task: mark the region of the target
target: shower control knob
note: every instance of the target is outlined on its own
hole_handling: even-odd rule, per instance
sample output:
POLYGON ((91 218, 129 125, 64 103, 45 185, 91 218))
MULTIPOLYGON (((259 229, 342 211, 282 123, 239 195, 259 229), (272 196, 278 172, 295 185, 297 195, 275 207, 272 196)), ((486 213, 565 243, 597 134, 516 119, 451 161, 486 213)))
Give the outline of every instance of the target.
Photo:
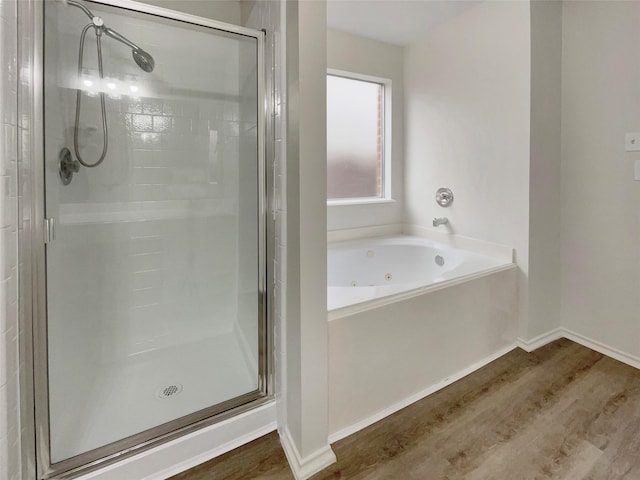
POLYGON ((436 202, 442 207, 448 207, 452 202, 454 197, 452 191, 448 188, 439 188, 436 193, 436 202))
POLYGON ((59 175, 63 185, 69 185, 73 177, 73 174, 78 172, 80 168, 80 165, 78 161, 73 159, 71 153, 69 149, 65 147, 61 151, 58 159, 59 175))

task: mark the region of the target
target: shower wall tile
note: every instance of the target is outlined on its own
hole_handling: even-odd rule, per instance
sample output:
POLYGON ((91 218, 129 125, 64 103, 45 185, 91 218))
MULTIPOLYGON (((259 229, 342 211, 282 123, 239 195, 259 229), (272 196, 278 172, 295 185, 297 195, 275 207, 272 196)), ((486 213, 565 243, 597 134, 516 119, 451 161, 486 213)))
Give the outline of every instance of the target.
POLYGON ((67 270, 65 277, 56 278, 53 283, 63 285, 65 289, 81 290, 87 293, 65 302, 64 308, 67 315, 66 328, 91 328, 94 333, 88 337, 98 340, 91 350, 100 362, 111 362, 155 349, 188 342, 229 330, 232 324, 223 322, 212 324, 210 312, 215 312, 215 318, 230 319, 235 318, 235 256, 227 254, 235 245, 235 237, 226 232, 232 232, 233 218, 200 218, 121 223, 89 226, 79 225, 59 239, 65 246, 61 261, 84 265, 84 269, 67 270), (93 312, 91 320, 85 319, 87 310, 93 312), (101 271, 99 276, 93 275, 94 271, 101 271))
POLYGON ((164 104, 161 100, 155 100, 145 99, 142 105, 142 109, 143 113, 152 115, 157 114, 162 114, 163 110, 164 104))
MULTIPOLYGON (((7 392, 6 381, 4 384, 0 384, 0 399, 2 399, 0 405, 0 480, 6 480, 9 478, 8 455, 8 451, 7 418, 8 414, 6 404, 7 392)), ((6 345, 6 335, 2 334, 0 336, 0 340, 6 345)), ((3 367, 6 365, 0 365, 3 367)))
POLYGON ((172 183, 173 177, 173 173, 168 166, 146 166, 144 167, 134 167, 130 178, 130 182, 133 186, 137 184, 144 185, 164 185, 172 183))
POLYGON ((132 165, 135 169, 135 167, 152 167, 158 165, 162 160, 161 154, 157 154, 152 150, 138 149, 133 151, 131 157, 132 165))
POLYGON ((17 2, 13 0, 0 0, 0 87, 0 204, 0 324, 0 480, 19 480, 20 456, 19 389, 18 376, 19 368, 18 345, 18 257, 17 244, 18 222, 18 169, 17 156, 18 142, 17 95, 18 85, 17 62, 17 2))
POLYGON ((131 117, 130 125, 129 129, 132 131, 143 132, 148 132, 155 131, 153 123, 153 115, 137 114, 132 114, 131 117))
MULTIPOLYGON (((288 261, 286 237, 286 224, 287 220, 286 205, 286 173, 287 169, 286 154, 286 148, 280 148, 276 156, 276 163, 274 167, 274 197, 279 198, 279 207, 275 214, 279 224, 275 229, 275 256, 278 263, 276 285, 280 294, 275 299, 275 308, 276 326, 275 330, 276 368, 275 382, 276 386, 276 394, 281 400, 286 389, 286 382, 282 374, 285 370, 287 362, 287 357, 284 339, 284 331, 286 323, 287 281, 287 265, 288 261)), ((285 28, 286 22, 284 2, 272 2, 271 23, 274 33, 274 43, 275 59, 273 67, 273 76, 276 95, 275 139, 286 146, 286 127, 287 123, 286 110, 287 93, 286 88, 286 69, 285 28)), ((279 416, 282 422, 286 423, 286 406, 284 401, 280 401, 279 416)))

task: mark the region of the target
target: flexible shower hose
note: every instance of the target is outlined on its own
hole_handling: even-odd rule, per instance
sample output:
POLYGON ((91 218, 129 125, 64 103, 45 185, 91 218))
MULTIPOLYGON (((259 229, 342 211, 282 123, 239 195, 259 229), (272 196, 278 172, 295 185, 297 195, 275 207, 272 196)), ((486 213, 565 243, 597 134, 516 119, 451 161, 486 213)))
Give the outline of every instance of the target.
MULTIPOLYGON (((101 164, 106 156, 108 148, 108 133, 104 92, 100 92, 101 111, 103 135, 103 147, 102 154, 96 162, 92 163, 86 162, 82 157, 79 150, 79 142, 78 140, 82 92, 79 85, 77 89, 74 134, 74 148, 77 160, 82 165, 90 168, 95 167, 101 164)), ((82 31, 79 48, 78 71, 78 82, 82 74, 83 57, 85 37, 88 30, 93 27, 96 34, 98 61, 99 77, 103 80, 103 68, 101 42, 102 30, 95 23, 95 18, 93 23, 86 25, 82 31)))

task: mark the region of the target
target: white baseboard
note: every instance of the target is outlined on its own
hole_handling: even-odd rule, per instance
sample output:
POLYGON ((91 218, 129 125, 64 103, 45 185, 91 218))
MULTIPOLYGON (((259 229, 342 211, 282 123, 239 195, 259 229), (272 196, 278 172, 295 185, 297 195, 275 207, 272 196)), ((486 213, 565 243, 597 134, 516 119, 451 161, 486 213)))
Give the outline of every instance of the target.
POLYGON ((531 352, 547 344, 564 337, 564 332, 566 331, 559 327, 537 336, 532 339, 528 340, 518 337, 517 342, 518 342, 518 346, 527 352, 531 352))
POLYGON ((640 369, 640 358, 626 353, 620 350, 567 329, 562 329, 563 334, 562 336, 566 338, 605 355, 635 368, 640 369))
POLYGON ((426 397, 468 375, 509 352, 519 345, 515 343, 505 347, 462 370, 459 371, 435 384, 428 387, 415 394, 408 397, 356 423, 346 427, 334 433, 330 434, 329 441, 331 444, 355 433, 408 406, 426 397))
POLYGON ((565 338, 633 367, 640 369, 640 358, 636 356, 628 354, 618 349, 595 340, 563 327, 559 327, 529 340, 518 338, 518 345, 528 353, 556 340, 561 338, 565 338))
POLYGON ((398 402, 379 412, 358 422, 329 435, 329 442, 333 443, 349 436, 416 402, 457 381, 502 356, 518 346, 527 352, 531 352, 561 338, 566 338, 636 368, 640 369, 640 358, 629 354, 564 328, 559 327, 529 340, 518 338, 515 344, 506 347, 439 382, 430 386, 419 392, 398 402))
POLYGON ((301 457, 293 441, 286 426, 280 433, 280 437, 281 443, 290 467, 296 480, 306 480, 323 469, 336 462, 336 456, 328 443, 325 447, 304 458, 301 457))

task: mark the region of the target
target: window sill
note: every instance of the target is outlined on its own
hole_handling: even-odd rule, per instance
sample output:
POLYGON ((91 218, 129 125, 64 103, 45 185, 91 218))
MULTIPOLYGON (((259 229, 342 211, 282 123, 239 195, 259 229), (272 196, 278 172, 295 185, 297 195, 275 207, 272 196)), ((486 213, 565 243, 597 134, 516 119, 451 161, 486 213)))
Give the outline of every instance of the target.
POLYGON ((391 198, 390 198, 348 198, 350 199, 345 199, 327 200, 327 206, 330 207, 338 206, 357 205, 382 204, 389 204, 394 203, 397 201, 391 198))

